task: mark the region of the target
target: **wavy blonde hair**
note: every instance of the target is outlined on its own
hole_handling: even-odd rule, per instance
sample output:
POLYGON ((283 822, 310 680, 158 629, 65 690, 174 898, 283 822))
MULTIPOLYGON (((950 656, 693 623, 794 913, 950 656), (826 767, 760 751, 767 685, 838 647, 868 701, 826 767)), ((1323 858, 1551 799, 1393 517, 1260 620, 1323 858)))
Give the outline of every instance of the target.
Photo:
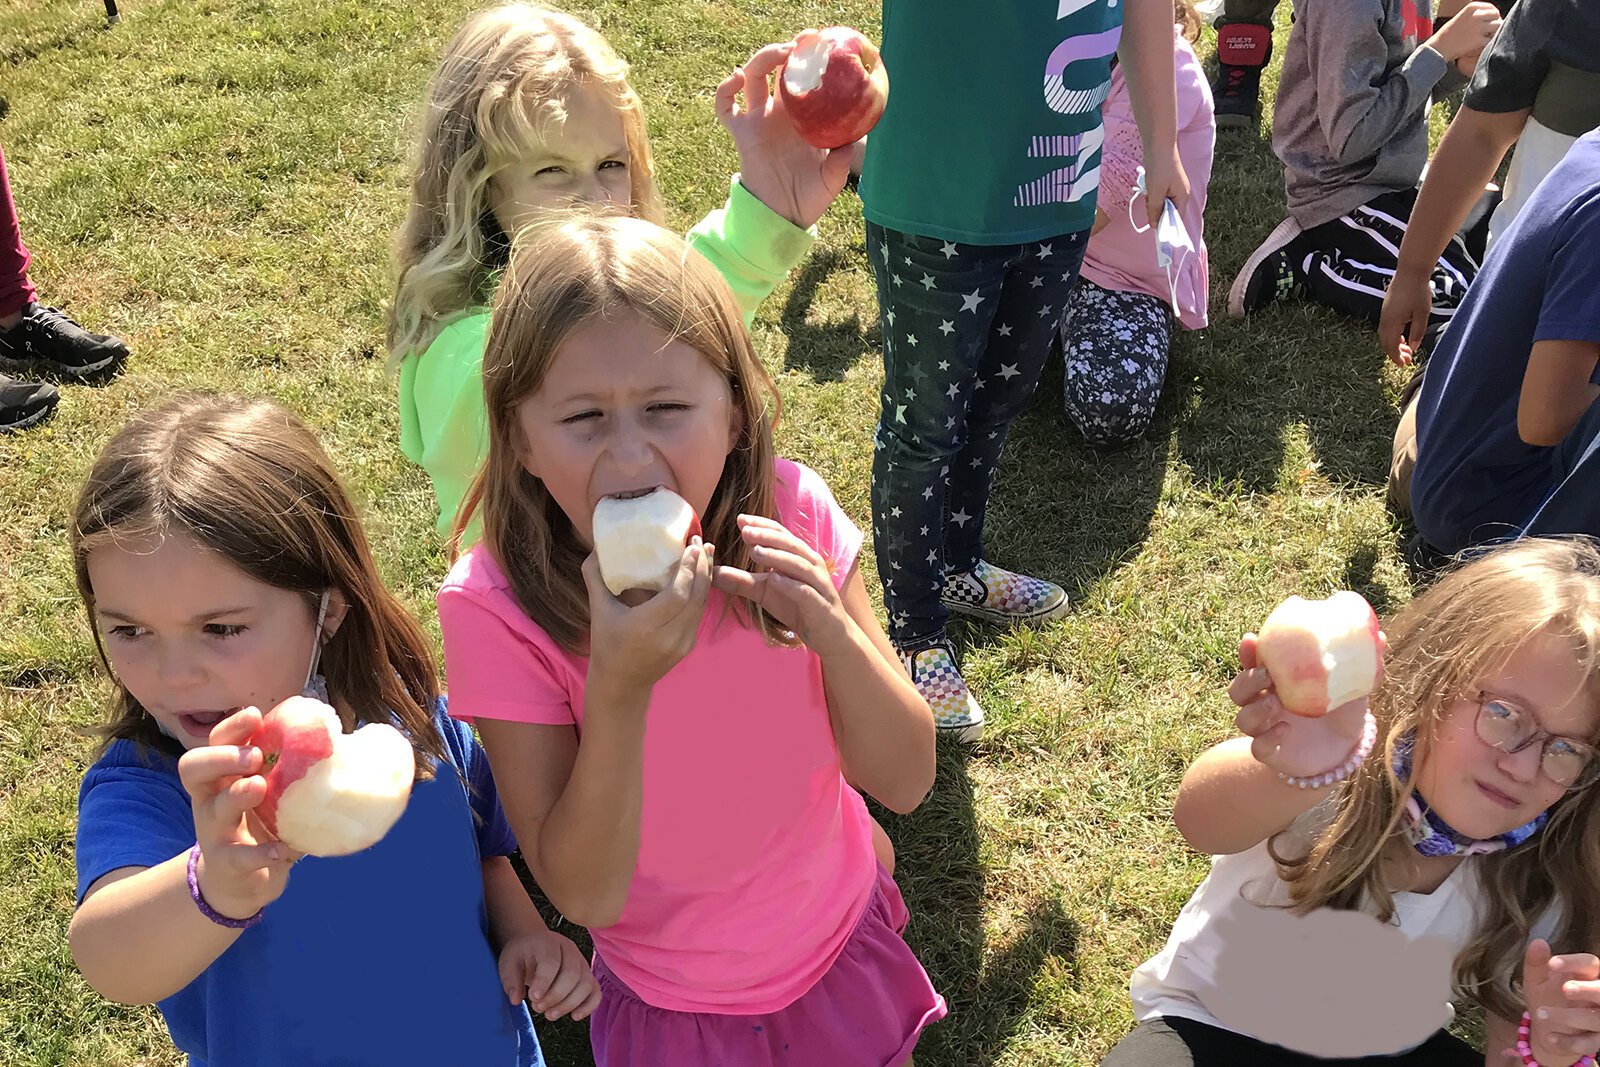
MULTIPOLYGON (((1382 683, 1370 705, 1385 740, 1382 759, 1368 759, 1335 797, 1336 816, 1302 856, 1287 858, 1278 852, 1276 835, 1269 846, 1299 914, 1323 907, 1368 911, 1387 923, 1394 916, 1393 895, 1384 883, 1381 856, 1392 842, 1404 839, 1403 808, 1414 787, 1411 780, 1401 780, 1393 769, 1396 746, 1408 734, 1415 738, 1414 769, 1428 760, 1433 739, 1454 704, 1475 694, 1531 638, 1548 634, 1569 642, 1589 700, 1600 707, 1600 551, 1590 539, 1527 539, 1489 551, 1457 567, 1400 612, 1388 625, 1389 649, 1382 683)), ((1600 943, 1600 901, 1591 890, 1594 872, 1600 869, 1600 790, 1593 785, 1566 793, 1550 809, 1546 827, 1522 846, 1472 860, 1483 891, 1476 932, 1454 963, 1457 987, 1504 1018, 1521 1014, 1520 968, 1525 942, 1536 921, 1554 905, 1564 920, 1553 942, 1583 952, 1600 943)))
MULTIPOLYGON (((102 547, 181 533, 263 583, 301 595, 313 617, 323 592, 336 587, 350 604, 343 621, 324 645, 319 664, 333 702, 355 723, 387 722, 397 716, 416 748, 440 763, 448 758, 432 715, 439 690, 430 644, 422 629, 382 583, 355 507, 314 434, 295 415, 271 402, 224 396, 181 396, 134 418, 111 438, 95 461, 78 496, 70 539, 76 580, 103 667, 116 682, 100 632, 88 561, 102 547)), ((180 752, 121 682, 111 721, 100 731, 107 742, 121 738, 176 755, 180 752)), ((418 760, 418 779, 433 776, 429 761, 418 760)))
POLYGON ((391 368, 408 354, 421 354, 448 319, 491 299, 495 274, 506 266, 512 235, 503 233, 488 205, 488 185, 495 172, 541 141, 540 130, 567 119, 563 99, 575 89, 600 89, 620 113, 629 156, 631 214, 657 222, 661 214, 642 102, 628 81, 628 65, 598 32, 570 15, 532 4, 516 3, 485 10, 468 20, 449 43, 427 90, 410 207, 395 242, 397 286, 386 324, 391 368))
MULTIPOLYGON (((743 513, 775 518, 773 430, 781 407, 774 384, 752 348, 733 294, 720 274, 680 237, 652 223, 628 217, 576 213, 564 220, 537 227, 521 238, 495 302, 484 355, 484 385, 489 431, 488 455, 459 512, 451 550, 458 549, 467 528, 481 508, 484 545, 503 570, 523 611, 566 649, 583 652, 589 626, 588 601, 580 566, 588 554, 559 505, 519 461, 517 405, 539 389, 565 341, 590 321, 619 314, 635 314, 673 340, 684 342, 700 352, 727 380, 741 427, 702 522, 704 540, 716 546, 718 564, 752 570, 751 552, 738 533, 736 517, 743 513)), ((771 617, 760 611, 751 621, 774 640, 792 641, 771 617)))

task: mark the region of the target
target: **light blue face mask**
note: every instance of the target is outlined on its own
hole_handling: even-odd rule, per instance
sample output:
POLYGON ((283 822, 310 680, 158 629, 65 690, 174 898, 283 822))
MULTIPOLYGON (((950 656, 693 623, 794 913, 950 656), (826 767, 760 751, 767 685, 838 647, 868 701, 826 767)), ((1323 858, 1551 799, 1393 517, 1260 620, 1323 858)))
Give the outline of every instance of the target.
MULTIPOLYGON (((1164 202, 1156 230, 1156 260, 1167 278, 1172 311, 1176 318, 1180 313, 1176 289, 1176 279, 1185 257, 1195 253, 1194 244, 1184 225, 1174 202, 1168 197, 1164 202)), ((1140 225, 1133 215, 1133 200, 1146 195, 1145 172, 1142 166, 1136 171, 1136 189, 1128 204, 1128 218, 1135 232, 1142 233, 1151 229, 1149 224, 1140 225)))

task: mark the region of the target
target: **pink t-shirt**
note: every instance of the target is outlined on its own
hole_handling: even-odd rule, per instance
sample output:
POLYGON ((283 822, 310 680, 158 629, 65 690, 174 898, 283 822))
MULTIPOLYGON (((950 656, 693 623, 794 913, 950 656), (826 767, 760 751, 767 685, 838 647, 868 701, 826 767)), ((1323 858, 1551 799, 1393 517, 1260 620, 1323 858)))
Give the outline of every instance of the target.
MULTIPOLYGON (((1179 311, 1178 321, 1189 330, 1207 326, 1208 255, 1203 238, 1203 216, 1213 159, 1215 128, 1212 96, 1202 67, 1180 28, 1175 28, 1175 67, 1179 157, 1190 183, 1191 196, 1179 214, 1197 252, 1185 255, 1175 270, 1158 266, 1155 229, 1137 232, 1129 221, 1128 206, 1134 195, 1137 169, 1142 163, 1142 145, 1121 66, 1114 68, 1110 93, 1103 106, 1104 136, 1098 202, 1111 221, 1089 239, 1080 273, 1084 278, 1107 290, 1145 293, 1170 303, 1169 281, 1164 271, 1172 271, 1179 311)), ((1142 226, 1147 218, 1144 198, 1139 196, 1132 208, 1142 226)))
MULTIPOLYGON (((670 1010, 743 1015, 780 1011, 809 990, 833 964, 867 905, 876 874, 869 819, 862 798, 843 778, 817 656, 807 649, 768 646, 758 632, 741 624, 714 590, 693 651, 654 686, 646 722, 640 850, 624 910, 615 925, 591 931, 598 952, 613 971, 648 1004, 670 1010)), ((453 716, 575 726, 582 736, 587 658, 564 651, 518 607, 502 570, 480 544, 454 565, 438 596, 453 716)), ((857 559, 863 538, 816 472, 782 458, 775 462, 777 518, 832 563, 833 581, 841 588, 857 559)))

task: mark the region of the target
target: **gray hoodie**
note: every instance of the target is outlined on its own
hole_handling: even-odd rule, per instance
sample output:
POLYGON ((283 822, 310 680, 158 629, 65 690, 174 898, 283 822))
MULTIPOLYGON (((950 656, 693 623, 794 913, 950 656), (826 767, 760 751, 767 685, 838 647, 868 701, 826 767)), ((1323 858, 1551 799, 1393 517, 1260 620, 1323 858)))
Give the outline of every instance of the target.
POLYGON ((1440 54, 1422 44, 1431 34, 1431 0, 1294 0, 1295 20, 1286 52, 1275 105, 1272 147, 1284 165, 1288 209, 1304 229, 1328 222, 1386 192, 1410 189, 1419 182, 1428 152, 1428 117, 1432 94, 1448 92, 1466 81, 1440 54))

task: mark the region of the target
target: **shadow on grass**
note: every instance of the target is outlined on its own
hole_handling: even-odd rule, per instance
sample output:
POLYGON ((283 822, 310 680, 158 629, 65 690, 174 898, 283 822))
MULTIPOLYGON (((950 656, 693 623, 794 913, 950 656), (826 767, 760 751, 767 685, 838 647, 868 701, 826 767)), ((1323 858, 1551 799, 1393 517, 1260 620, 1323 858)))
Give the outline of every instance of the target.
POLYGON ((913 814, 901 817, 869 803, 874 815, 884 825, 897 850, 896 878, 913 918, 905 936, 936 987, 949 1004, 949 1015, 925 1031, 914 1056, 918 1067, 991 1067, 1027 1011, 1035 977, 1048 959, 1064 960, 1070 968, 1077 952, 1078 928, 1055 898, 1033 902, 1008 948, 985 959, 984 914, 988 901, 973 803, 973 786, 967 773, 970 751, 954 741, 940 741, 936 790, 913 814))
POLYGON ((853 308, 846 319, 819 324, 807 321, 807 313, 829 276, 840 271, 854 269, 859 257, 837 248, 818 246, 797 275, 780 317, 781 329, 787 340, 784 356, 784 369, 805 372, 817 381, 840 381, 869 350, 876 353, 882 343, 876 321, 863 322, 859 311, 853 308))
POLYGON ((1208 198, 1205 237, 1210 256, 1210 326, 1204 331, 1180 335, 1167 381, 1187 380, 1191 390, 1175 421, 1180 455, 1201 483, 1234 484, 1254 493, 1274 488, 1283 472, 1288 438, 1303 426, 1310 452, 1325 476, 1338 483, 1383 484, 1397 415, 1383 385, 1384 362, 1374 328, 1299 298, 1278 302, 1241 321, 1227 315, 1227 291, 1246 259, 1286 215, 1281 167, 1266 141, 1243 132, 1220 135, 1208 198))

